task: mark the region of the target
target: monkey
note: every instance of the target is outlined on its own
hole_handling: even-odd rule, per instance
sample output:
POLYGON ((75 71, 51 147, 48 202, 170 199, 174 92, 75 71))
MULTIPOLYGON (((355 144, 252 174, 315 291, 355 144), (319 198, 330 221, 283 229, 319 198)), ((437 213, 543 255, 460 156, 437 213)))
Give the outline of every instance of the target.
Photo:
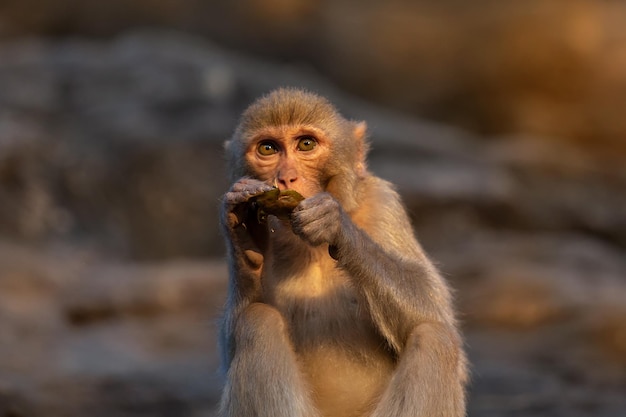
POLYGON ((232 184, 221 200, 220 223, 225 237, 229 270, 228 294, 220 328, 219 345, 225 382, 219 407, 220 417, 460 417, 465 415, 465 388, 468 378, 467 361, 448 286, 415 237, 407 211, 393 185, 369 172, 366 160, 369 147, 366 122, 347 120, 325 97, 299 88, 279 88, 256 100, 242 114, 231 138, 224 143, 232 184), (299 192, 304 198, 285 219, 270 215, 260 220, 254 200, 260 195, 276 188, 299 192))

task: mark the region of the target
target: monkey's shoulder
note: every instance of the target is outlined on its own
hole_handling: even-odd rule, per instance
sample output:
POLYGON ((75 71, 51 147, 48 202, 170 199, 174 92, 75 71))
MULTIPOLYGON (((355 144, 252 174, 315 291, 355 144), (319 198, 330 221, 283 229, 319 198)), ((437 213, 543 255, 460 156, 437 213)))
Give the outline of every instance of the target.
POLYGON ((406 210, 403 204, 400 196, 392 183, 372 175, 361 180, 358 185, 356 194, 359 204, 350 214, 354 222, 365 228, 369 226, 374 227, 378 224, 396 220, 403 221, 406 214, 406 210))
POLYGON ((366 233, 387 252, 410 257, 421 256, 421 248, 415 237, 409 215, 401 197, 392 183, 375 176, 368 176, 359 183, 358 190, 359 205, 350 215, 353 222, 366 233))

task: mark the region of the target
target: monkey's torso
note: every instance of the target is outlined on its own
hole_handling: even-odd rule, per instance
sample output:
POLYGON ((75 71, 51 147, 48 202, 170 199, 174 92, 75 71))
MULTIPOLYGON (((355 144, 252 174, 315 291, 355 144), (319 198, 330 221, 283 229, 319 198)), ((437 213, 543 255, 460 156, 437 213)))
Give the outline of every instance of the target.
POLYGON ((377 402, 395 367, 395 360, 385 341, 376 331, 363 300, 359 297, 346 272, 336 266, 336 261, 329 256, 327 244, 313 248, 292 234, 288 227, 276 219, 270 218, 270 243, 261 278, 265 303, 272 305, 281 312, 289 328, 289 335, 299 361, 300 369, 311 389, 316 405, 323 415, 357 416, 366 415, 377 402), (279 257, 284 253, 290 253, 293 261, 287 262, 279 257), (280 250, 283 245, 288 246, 290 250, 280 250), (299 254, 294 257, 294 250, 299 254))
POLYGON ((226 147, 233 185, 224 196, 220 220, 227 239, 230 279, 229 294, 220 334, 223 362, 227 374, 219 412, 220 417, 464 417, 465 411, 466 362, 452 308, 449 289, 414 237, 408 214, 392 185, 368 172, 366 158, 368 147, 366 124, 345 119, 328 100, 301 89, 278 89, 248 106, 226 147), (283 222, 272 215, 255 217, 255 198, 273 190, 271 184, 282 190, 293 190, 305 197, 283 222), (328 254, 329 243, 337 262, 328 254))

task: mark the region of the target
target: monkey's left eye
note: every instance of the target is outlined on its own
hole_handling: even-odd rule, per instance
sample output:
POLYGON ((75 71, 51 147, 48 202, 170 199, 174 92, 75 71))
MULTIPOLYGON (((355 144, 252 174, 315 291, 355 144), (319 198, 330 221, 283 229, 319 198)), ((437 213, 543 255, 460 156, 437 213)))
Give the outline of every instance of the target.
POLYGON ((316 146, 317 142, 314 138, 310 137, 303 137, 301 138, 300 138, 297 146, 298 150, 303 151, 309 151, 313 150, 316 146))
POLYGON ((259 144, 257 148, 258 153, 266 156, 274 154, 278 152, 277 146, 272 142, 268 141, 264 141, 259 144))

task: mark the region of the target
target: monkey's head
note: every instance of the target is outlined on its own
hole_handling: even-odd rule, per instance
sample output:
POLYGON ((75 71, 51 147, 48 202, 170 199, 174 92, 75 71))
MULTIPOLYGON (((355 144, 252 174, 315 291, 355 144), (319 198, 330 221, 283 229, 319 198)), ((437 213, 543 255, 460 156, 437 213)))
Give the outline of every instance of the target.
POLYGON ((284 88, 274 91, 256 101, 245 110, 232 138, 225 145, 232 181, 246 175, 275 185, 282 190, 292 189, 307 197, 323 191, 328 191, 341 201, 345 209, 349 211, 356 207, 355 188, 357 181, 367 175, 366 158, 368 147, 365 139, 366 133, 366 123, 349 121, 342 117, 332 104, 322 97, 300 89, 284 88))

